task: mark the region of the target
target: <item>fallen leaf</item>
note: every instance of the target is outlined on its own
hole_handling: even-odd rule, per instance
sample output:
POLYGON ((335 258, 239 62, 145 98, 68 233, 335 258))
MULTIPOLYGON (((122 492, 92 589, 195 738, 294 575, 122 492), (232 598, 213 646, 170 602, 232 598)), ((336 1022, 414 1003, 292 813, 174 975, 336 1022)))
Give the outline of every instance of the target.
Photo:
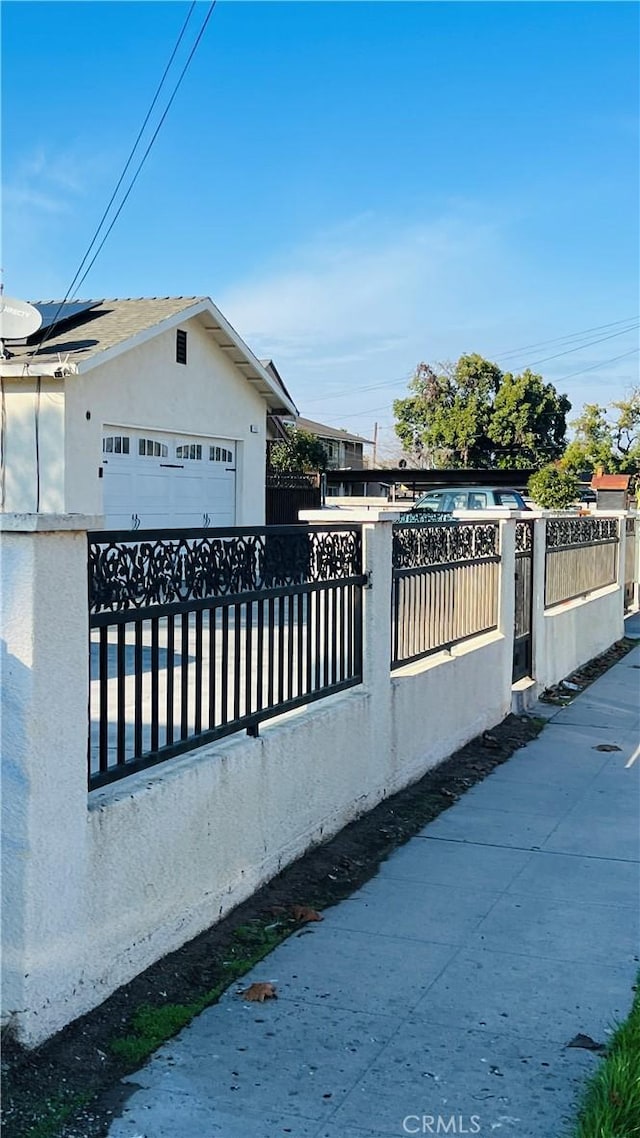
POLYGON ((596 1042, 589 1036, 579 1032, 566 1046, 569 1048, 579 1048, 597 1052, 602 1052, 606 1050, 605 1044, 596 1042))
POLYGON ((292 914, 295 920, 301 923, 304 923, 318 921, 322 921, 323 917, 315 910, 311 907, 299 905, 292 905, 292 914))
POLYGON ((277 992, 275 986, 269 982, 254 982, 246 989, 238 994, 246 1000, 254 1002, 263 1002, 268 999, 277 998, 277 992))
POLYGON ((619 746, 611 744, 601 744, 591 748, 601 752, 618 752, 622 750, 619 746))

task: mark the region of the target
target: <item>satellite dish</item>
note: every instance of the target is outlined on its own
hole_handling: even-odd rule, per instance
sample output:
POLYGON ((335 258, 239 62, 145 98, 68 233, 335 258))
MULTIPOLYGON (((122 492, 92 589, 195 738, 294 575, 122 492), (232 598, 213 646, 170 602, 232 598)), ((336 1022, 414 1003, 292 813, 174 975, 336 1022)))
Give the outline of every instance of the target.
POLYGON ((42 315, 35 307, 26 302, 2 295, 0 299, 0 340, 19 340, 26 339, 38 330, 42 323, 42 315))

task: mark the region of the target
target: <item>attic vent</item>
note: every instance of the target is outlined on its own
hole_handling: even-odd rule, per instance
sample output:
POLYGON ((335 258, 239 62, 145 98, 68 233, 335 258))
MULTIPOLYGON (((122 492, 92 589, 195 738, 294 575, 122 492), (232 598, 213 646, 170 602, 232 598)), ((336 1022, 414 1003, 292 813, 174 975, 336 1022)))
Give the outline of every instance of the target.
POLYGON ((176 334, 176 363, 187 365, 187 332, 181 329, 177 329, 176 334))

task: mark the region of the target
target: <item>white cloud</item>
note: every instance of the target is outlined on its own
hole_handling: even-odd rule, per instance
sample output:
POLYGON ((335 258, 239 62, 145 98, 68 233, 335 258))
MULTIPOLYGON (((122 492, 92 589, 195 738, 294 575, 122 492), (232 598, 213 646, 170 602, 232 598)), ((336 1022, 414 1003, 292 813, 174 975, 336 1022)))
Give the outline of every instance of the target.
POLYGON ((442 358, 471 349, 477 329, 501 331, 504 317, 514 306, 513 274, 499 223, 473 217, 467 208, 429 222, 395 223, 367 214, 320 236, 289 254, 283 261, 217 298, 224 312, 258 354, 271 356, 280 367, 302 409, 308 403, 312 414, 343 422, 365 408, 402 394, 407 377, 420 358, 442 358), (398 379, 398 389, 358 395, 359 386, 398 379), (331 408, 330 395, 352 390, 354 396, 331 408), (320 397, 327 399, 321 410, 320 397))

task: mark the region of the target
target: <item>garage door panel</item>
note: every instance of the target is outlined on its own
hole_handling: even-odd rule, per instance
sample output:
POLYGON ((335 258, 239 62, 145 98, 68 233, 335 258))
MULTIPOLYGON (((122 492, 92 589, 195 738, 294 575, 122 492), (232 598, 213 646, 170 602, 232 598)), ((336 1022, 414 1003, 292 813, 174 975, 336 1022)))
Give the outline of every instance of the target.
POLYGON ((146 528, 224 527, 236 525, 234 444, 224 440, 193 436, 166 436, 152 431, 136 432, 120 427, 104 427, 104 435, 110 437, 126 431, 131 438, 129 454, 109 454, 103 468, 104 510, 107 526, 146 528))

